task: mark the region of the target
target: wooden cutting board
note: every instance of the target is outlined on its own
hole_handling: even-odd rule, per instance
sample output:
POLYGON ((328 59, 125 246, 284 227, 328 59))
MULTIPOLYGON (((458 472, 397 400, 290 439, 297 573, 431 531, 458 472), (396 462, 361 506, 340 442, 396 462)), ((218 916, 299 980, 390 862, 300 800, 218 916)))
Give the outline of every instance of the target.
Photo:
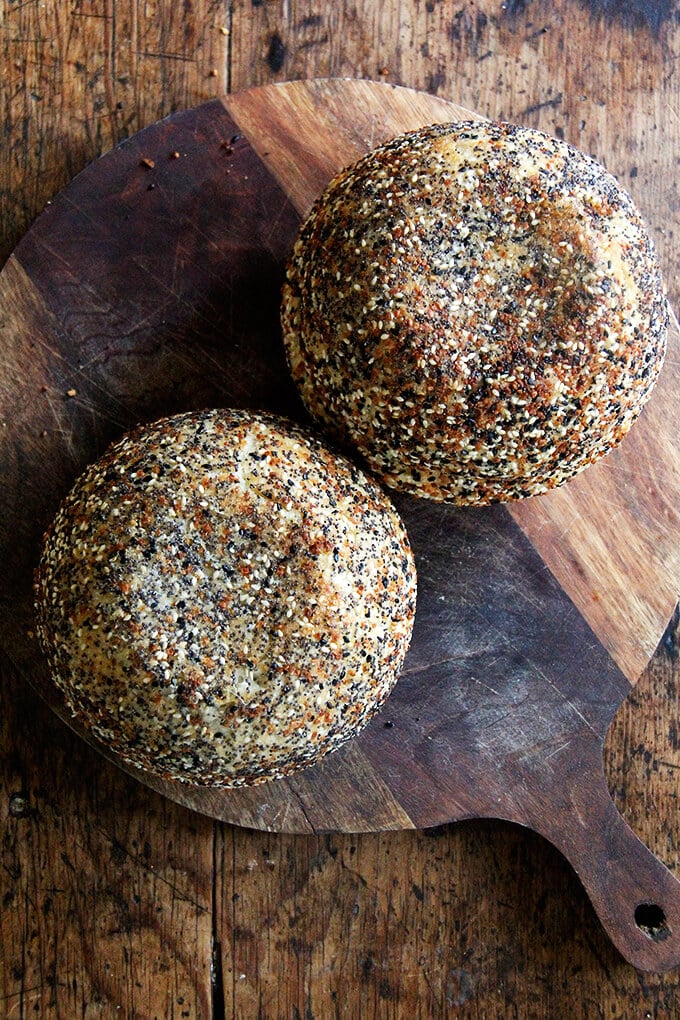
MULTIPOLYGON (((578 872, 606 929, 626 959, 641 969, 662 970, 680 965, 680 885, 628 828, 610 800, 603 771, 602 746, 607 727, 660 640, 680 590, 680 445, 677 410, 679 331, 673 325, 667 362, 648 408, 620 449, 554 493, 509 506, 460 510, 402 496, 395 497, 413 543, 419 578, 418 620, 403 674, 387 704, 361 736, 311 770, 249 790, 227 791, 182 786, 134 772, 142 782, 181 803, 228 822, 286 832, 359 831, 432 826, 463 818, 496 817, 532 827, 558 846, 578 872)), ((286 257, 302 216, 334 172, 390 136, 423 124, 476 116, 434 97, 377 83, 339 80, 273 85, 228 97, 170 117, 133 137, 81 173, 40 216, 0 274, 1 612, 0 637, 10 657, 63 717, 32 633, 31 580, 41 534, 76 475, 132 423, 191 408, 226 405, 265 408, 306 420, 286 371, 278 324, 279 289, 286 257)))

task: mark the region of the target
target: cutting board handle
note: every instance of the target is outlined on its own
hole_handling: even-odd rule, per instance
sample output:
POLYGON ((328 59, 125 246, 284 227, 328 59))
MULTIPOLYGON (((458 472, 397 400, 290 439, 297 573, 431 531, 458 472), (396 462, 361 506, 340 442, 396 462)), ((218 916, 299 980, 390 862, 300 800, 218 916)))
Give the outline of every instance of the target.
POLYGON ((556 811, 543 813, 540 825, 531 823, 556 845, 569 861, 579 877, 605 930, 624 958, 636 968, 643 971, 664 972, 680 966, 680 883, 631 830, 612 801, 604 774, 601 743, 593 741, 591 762, 580 757, 577 771, 573 768, 556 778, 556 811))

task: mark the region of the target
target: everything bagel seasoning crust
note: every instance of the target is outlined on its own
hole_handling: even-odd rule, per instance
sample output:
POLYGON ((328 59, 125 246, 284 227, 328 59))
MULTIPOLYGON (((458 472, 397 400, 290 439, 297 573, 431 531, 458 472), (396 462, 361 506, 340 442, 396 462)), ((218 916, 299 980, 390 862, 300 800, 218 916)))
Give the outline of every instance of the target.
POLYGON ((166 778, 198 784, 237 786, 277 778, 314 762, 358 732, 385 699, 399 675, 410 639, 415 609, 416 573, 405 529, 387 498, 373 481, 315 437, 284 420, 244 411, 208 411, 181 415, 143 427, 121 439, 81 476, 61 507, 46 536, 36 579, 36 626, 56 684, 74 715, 100 740, 130 764, 166 778))
POLYGON ((655 250, 629 197, 599 164, 563 142, 533 130, 489 122, 464 122, 424 128, 382 145, 332 180, 301 229, 291 257, 283 292, 282 323, 290 369, 308 410, 337 439, 358 449, 373 472, 391 487, 463 505, 504 501, 540 493, 559 485, 617 445, 638 416, 659 373, 664 355, 668 317, 655 250))

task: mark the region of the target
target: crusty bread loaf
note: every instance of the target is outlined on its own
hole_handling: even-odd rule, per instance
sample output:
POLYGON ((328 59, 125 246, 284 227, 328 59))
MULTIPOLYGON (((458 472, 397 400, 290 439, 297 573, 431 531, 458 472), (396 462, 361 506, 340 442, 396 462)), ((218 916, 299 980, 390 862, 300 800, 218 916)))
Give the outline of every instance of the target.
POLYGON ((291 256, 283 295, 282 322, 290 369, 308 409, 336 438, 359 449, 371 469, 390 486, 461 504, 480 504, 529 496, 557 486, 617 445, 636 419, 660 370, 665 348, 667 313, 654 247, 629 197, 599 164, 567 144, 536 131, 503 124, 473 121, 434 126, 402 136, 371 152, 332 181, 304 223, 291 256))
POLYGON ((406 533, 395 510, 374 481, 315 437, 278 418, 241 411, 210 411, 180 415, 143 427, 117 442, 79 478, 47 533, 36 578, 37 629, 56 683, 70 709, 91 732, 129 763, 169 779, 226 786, 254 783, 288 774, 338 747, 368 721, 397 680, 409 642, 415 609, 415 569, 406 533))

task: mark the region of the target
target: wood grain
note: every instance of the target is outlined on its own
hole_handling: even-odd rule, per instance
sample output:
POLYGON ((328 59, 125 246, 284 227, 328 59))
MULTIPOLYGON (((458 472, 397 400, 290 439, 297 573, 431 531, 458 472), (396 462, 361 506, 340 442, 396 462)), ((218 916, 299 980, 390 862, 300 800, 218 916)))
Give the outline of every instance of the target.
POLYGON ((29 1, 0 5, 0 65, 4 70, 0 96, 3 123, 7 132, 0 189, 0 220, 2 227, 0 258, 6 258, 37 213, 86 164, 143 127, 174 111, 224 93, 228 88, 229 11, 220 0, 194 0, 189 4, 144 3, 139 0, 79 0, 71 5, 29 1), (32 173, 26 174, 27 159, 31 160, 32 173))
POLYGON ((254 89, 231 94, 224 99, 226 108, 235 119, 257 153, 273 174, 301 216, 306 216, 315 200, 335 173, 356 160, 369 149, 404 131, 418 128, 429 122, 447 122, 455 118, 470 119, 478 115, 456 104, 438 100, 427 94, 405 89, 376 89, 375 82, 340 79, 282 83, 277 89, 254 89))
POLYGON ((325 5, 306 0, 271 0, 253 5, 251 0, 236 0, 233 7, 231 89, 237 92, 254 85, 300 78, 335 77, 367 78, 415 88, 450 99, 485 116, 533 126, 559 136, 600 159, 629 189, 649 224, 664 263, 671 300, 677 309, 680 295, 677 249, 680 206, 675 155, 680 147, 680 123, 674 65, 680 42, 680 25, 672 4, 655 2, 602 3, 597 0, 521 0, 503 4, 493 0, 454 3, 401 0, 376 5, 370 0, 325 5))
MULTIPOLYGON (((383 4, 238 0, 234 3, 135 4, 146 39, 164 33, 166 59, 140 51, 134 64, 120 39, 116 79, 106 58, 101 10, 84 3, 2 4, 0 103, 4 135, 0 156, 1 250, 9 254, 37 212, 87 161, 119 137, 107 133, 114 118, 129 118, 128 134, 183 105, 192 106, 221 92, 229 74, 236 89, 290 77, 349 74, 389 80, 432 91, 490 115, 522 120, 567 137, 605 161, 629 187, 656 235, 673 302, 678 307, 677 180, 674 164, 679 132, 678 21, 669 2, 628 0, 615 4, 569 0, 463 4, 387 0, 383 4), (185 21, 219 48, 220 59, 201 61, 199 50, 180 61, 185 21), (228 27, 233 8, 231 37, 212 26, 228 27), (126 101, 121 111, 105 95, 126 101), (94 72, 83 76, 76 59, 94 72)), ((263 1016, 431 1018, 636 1017, 675 1020, 680 1008, 679 974, 641 975, 623 963, 601 932, 577 881, 560 856, 525 830, 497 823, 469 822, 426 834, 410 832, 360 836, 290 837, 218 826, 221 893, 216 939, 222 948, 224 986, 214 1000, 220 1016, 263 1016)), ((160 973, 151 954, 121 961, 121 995, 114 1001, 88 992, 87 963, 104 971, 108 959, 95 944, 93 919, 106 907, 100 859, 84 865, 77 882, 92 890, 88 912, 63 911, 52 921, 52 944, 69 946, 67 961, 58 968, 34 967, 38 988, 26 983, 6 960, 37 958, 16 906, 2 912, 0 1014, 27 1015, 37 999, 41 1016, 151 1016, 150 1002, 171 1004, 180 969, 170 957, 160 973), (78 1002, 66 984, 75 975, 80 996, 78 1002)), ((671 868, 678 872, 678 625, 672 627, 608 733, 605 759, 609 784, 625 817, 671 868)), ((50 858, 58 858, 62 845, 106 814, 106 801, 83 807, 82 789, 109 767, 87 751, 72 772, 47 768, 35 732, 49 745, 49 766, 85 748, 50 715, 44 730, 35 729, 41 704, 5 669, 0 779, 3 844, 26 841, 27 820, 12 816, 6 806, 27 775, 38 775, 48 823, 30 820, 50 858)), ((24 869, 19 896, 36 919, 54 884, 54 869, 24 869)), ((122 808, 135 790, 143 811, 159 801, 114 770, 106 793, 122 808)), ((187 1000, 166 1014, 211 1016, 203 994, 183 985, 187 1000)), ((154 905, 142 863, 127 863, 141 907, 154 905)), ((150 843, 165 847, 156 828, 162 820, 175 835, 178 825, 151 809, 150 843)), ((2 897, 17 886, 16 870, 0 872, 2 897)), ((212 846, 212 827, 191 836, 212 846)))
POLYGON ((225 830, 219 852, 226 882, 220 887, 219 922, 224 938, 221 947, 225 980, 232 995, 228 1017, 280 1016, 355 1017, 426 1020, 456 1016, 474 1020, 569 1016, 575 1020, 589 1020, 632 1005, 631 1014, 672 1020, 677 1000, 676 975, 640 977, 621 963, 579 894, 578 882, 556 853, 533 835, 502 823, 464 823, 427 832, 300 838, 253 834, 246 840, 240 830, 225 830), (568 914, 561 907, 566 897, 572 906, 568 914))
MULTIPOLYGON (((192 944, 197 909, 187 923, 188 897, 197 898, 187 866, 213 850, 212 824, 164 802, 104 763, 51 715, 2 663, 2 879, 5 908, 0 916, 0 1015, 19 1016, 38 1004, 40 1016, 132 1016, 278 1018, 282 1016, 406 1018, 573 1017, 651 1015, 657 1020, 674 1020, 680 1000, 680 975, 640 975, 623 962, 603 932, 565 859, 538 837, 514 825, 477 821, 421 832, 292 837, 217 825, 215 839, 216 884, 214 942, 221 985, 209 990, 204 972, 187 972, 166 950, 147 941, 148 954, 129 951, 142 945, 143 916, 172 916, 175 945, 188 945, 205 966, 211 961, 210 944, 192 944), (80 851, 75 875, 60 857, 85 839, 93 855, 80 851), (110 931, 101 948, 95 936, 110 931)), ((642 728, 635 705, 629 706, 610 747, 610 775, 617 778, 617 799, 629 819, 677 869, 680 857, 677 829, 662 829, 657 820, 672 787, 668 779, 680 766, 679 744, 660 753, 667 702, 677 717, 680 673, 675 631, 669 631, 666 643, 635 691, 654 727, 642 728), (621 768, 620 745, 623 736, 636 751, 621 768)))
POLYGON ((0 913, 0 1013, 3 1017, 36 1016, 127 1016, 150 1017, 209 1016, 211 997, 210 975, 213 883, 212 823, 150 793, 106 763, 81 741, 62 732, 55 740, 55 719, 26 689, 3 657, 0 696, 0 735, 3 765, 0 810, 3 909, 0 913), (66 799, 58 791, 69 788, 73 793, 66 799), (57 790, 53 777, 60 776, 57 790))

